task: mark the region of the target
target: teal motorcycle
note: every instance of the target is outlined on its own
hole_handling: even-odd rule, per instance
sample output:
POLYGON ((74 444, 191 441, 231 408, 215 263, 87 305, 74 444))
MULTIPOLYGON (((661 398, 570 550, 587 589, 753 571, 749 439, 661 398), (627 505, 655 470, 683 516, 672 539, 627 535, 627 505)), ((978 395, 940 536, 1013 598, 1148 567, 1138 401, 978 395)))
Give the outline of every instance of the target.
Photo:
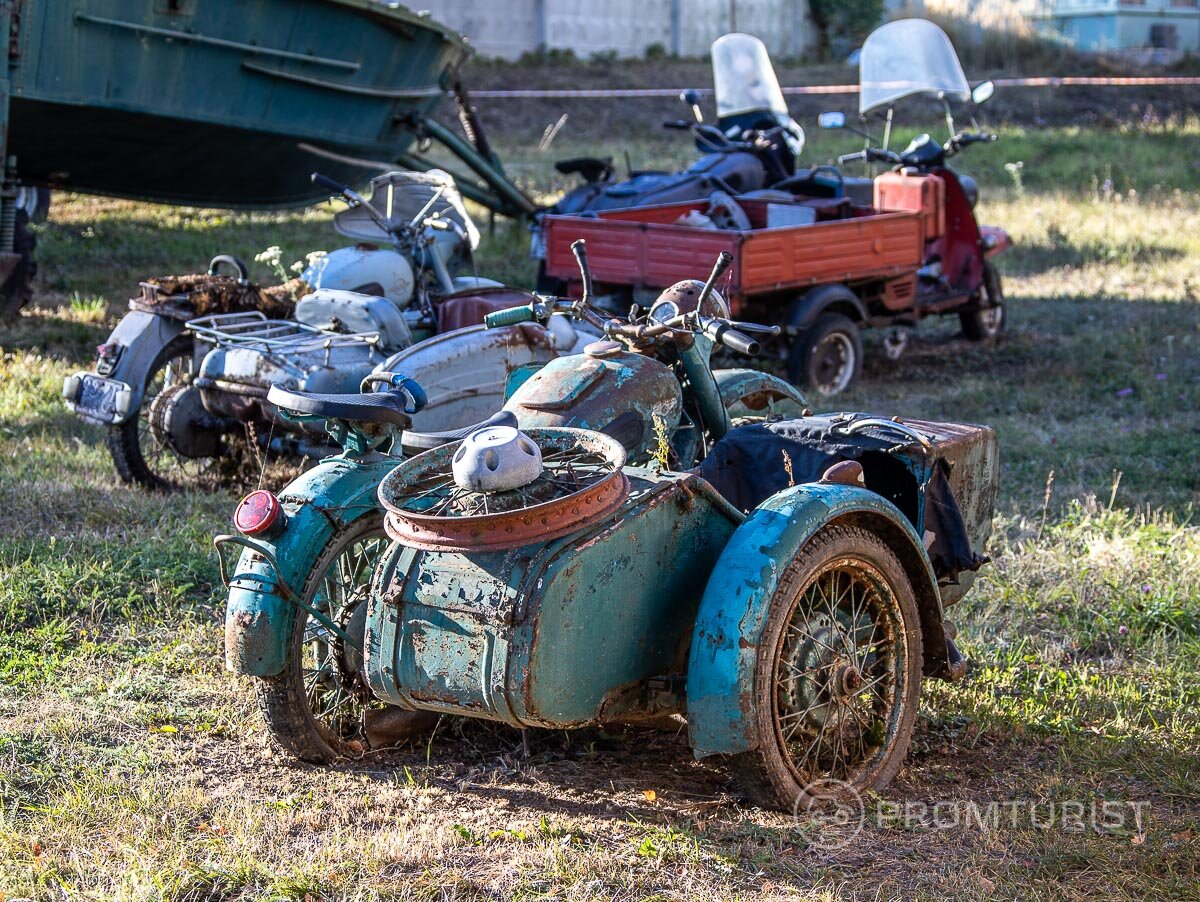
POLYGON ((674 286, 644 315, 610 320, 591 307, 585 255, 579 250, 585 297, 575 300, 547 298, 491 316, 494 325, 545 320, 556 313, 588 320, 606 335, 575 358, 558 358, 520 381, 494 421, 456 435, 416 435, 407 428, 421 393, 401 376, 388 376, 387 391, 350 397, 277 392, 274 401, 291 415, 324 418, 347 450, 304 475, 280 494, 255 493, 241 501, 234 518, 237 534, 217 538, 244 548, 231 576, 225 628, 227 667, 254 677, 268 728, 285 751, 309 762, 352 758, 420 732, 436 714, 460 714, 526 727, 571 728, 684 714, 695 755, 726 755, 750 798, 763 805, 790 808, 832 778, 861 790, 883 786, 902 763, 912 733, 922 678, 957 678, 966 670, 944 610, 969 588, 991 526, 997 467, 995 434, 985 427, 909 422, 857 414, 812 415, 789 385, 764 374, 708 368, 715 344, 752 352, 756 342, 726 316, 714 287, 725 260, 706 282, 674 286))

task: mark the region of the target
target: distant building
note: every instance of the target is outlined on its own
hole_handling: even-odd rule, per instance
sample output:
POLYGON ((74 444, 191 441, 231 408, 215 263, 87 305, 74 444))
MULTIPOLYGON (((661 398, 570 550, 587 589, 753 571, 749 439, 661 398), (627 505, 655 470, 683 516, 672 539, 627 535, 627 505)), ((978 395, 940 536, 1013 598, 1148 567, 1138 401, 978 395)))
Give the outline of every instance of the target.
POLYGON ((1030 15, 1039 29, 1060 34, 1081 50, 1101 51, 1105 50, 1154 49, 1189 52, 1200 50, 1200 0, 1038 0, 1030 15))
POLYGON ((702 56, 708 53, 711 42, 724 33, 741 30, 762 38, 771 54, 782 57, 801 55, 812 47, 814 37, 806 0, 406 0, 414 9, 427 10, 433 18, 466 35, 472 46, 483 56, 513 59, 541 48, 569 50, 584 59, 594 54, 614 52, 621 57, 642 57, 652 45, 676 56, 702 56))

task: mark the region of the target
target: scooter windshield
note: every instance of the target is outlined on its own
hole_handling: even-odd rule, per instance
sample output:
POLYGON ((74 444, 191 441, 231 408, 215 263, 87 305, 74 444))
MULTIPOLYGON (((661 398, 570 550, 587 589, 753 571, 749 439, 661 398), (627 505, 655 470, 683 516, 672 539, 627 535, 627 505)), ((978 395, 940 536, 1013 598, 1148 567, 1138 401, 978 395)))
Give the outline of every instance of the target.
MULTIPOLYGON (((443 170, 431 170, 424 173, 408 171, 394 171, 372 179, 369 203, 393 226, 407 225, 425 209, 423 218, 439 214, 439 218, 458 223, 466 231, 472 251, 478 246, 480 236, 466 210, 453 178, 443 170)), ((392 239, 365 211, 357 208, 349 208, 334 215, 334 228, 344 236, 361 241, 388 242, 392 239)))
POLYGON ((877 108, 891 105, 899 99, 916 94, 945 95, 948 99, 967 100, 970 96, 970 89, 953 46, 944 31, 931 21, 924 19, 901 19, 884 24, 869 35, 863 46, 860 58, 860 113, 865 114, 877 108))
POLYGON ((718 119, 760 110, 775 113, 783 117, 790 116, 767 50, 761 40, 749 34, 731 33, 718 38, 711 47, 715 94, 718 119))

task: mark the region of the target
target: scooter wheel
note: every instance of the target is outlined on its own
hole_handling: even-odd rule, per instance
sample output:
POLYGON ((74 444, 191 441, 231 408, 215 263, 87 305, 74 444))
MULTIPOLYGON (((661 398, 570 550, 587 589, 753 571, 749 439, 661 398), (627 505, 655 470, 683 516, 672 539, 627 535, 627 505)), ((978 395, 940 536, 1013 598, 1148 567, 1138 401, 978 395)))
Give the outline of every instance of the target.
POLYGON ((273 739, 284 752, 305 761, 321 763, 358 758, 371 748, 395 744, 403 739, 429 731, 437 721, 437 714, 392 709, 374 701, 357 671, 362 667, 361 657, 350 658, 345 647, 306 608, 318 610, 346 628, 357 619, 346 616, 352 605, 363 603, 375 565, 388 545, 379 514, 365 515, 332 538, 314 564, 299 598, 283 670, 276 676, 256 679, 258 702, 273 739))
POLYGON ((1006 308, 1000 274, 992 263, 984 263, 983 280, 975 305, 972 309, 962 311, 959 315, 964 336, 970 341, 979 342, 995 339, 1001 334, 1006 323, 1006 308))
POLYGON ((919 616, 913 589, 902 564, 884 541, 869 530, 834 525, 821 530, 787 565, 769 604, 766 629, 757 647, 753 690, 748 715, 759 740, 755 749, 733 756, 731 763, 742 789, 757 805, 795 812, 807 812, 828 801, 845 802, 887 785, 901 767, 911 740, 918 710, 923 650, 919 616))

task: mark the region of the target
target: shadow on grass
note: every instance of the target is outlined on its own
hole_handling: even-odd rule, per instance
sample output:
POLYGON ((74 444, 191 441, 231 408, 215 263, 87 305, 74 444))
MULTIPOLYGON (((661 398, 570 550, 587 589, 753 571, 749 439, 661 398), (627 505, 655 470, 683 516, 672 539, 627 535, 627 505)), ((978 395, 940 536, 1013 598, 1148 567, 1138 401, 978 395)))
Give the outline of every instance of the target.
POLYGON ((1005 270, 1014 275, 1028 276, 1037 275, 1056 270, 1079 268, 1098 263, 1126 267, 1141 265, 1160 265, 1185 257, 1185 252, 1176 247, 1139 241, 1109 242, 1095 239, 1081 240, 1051 226, 1044 241, 1022 242, 1016 245, 1004 262, 1005 270))

